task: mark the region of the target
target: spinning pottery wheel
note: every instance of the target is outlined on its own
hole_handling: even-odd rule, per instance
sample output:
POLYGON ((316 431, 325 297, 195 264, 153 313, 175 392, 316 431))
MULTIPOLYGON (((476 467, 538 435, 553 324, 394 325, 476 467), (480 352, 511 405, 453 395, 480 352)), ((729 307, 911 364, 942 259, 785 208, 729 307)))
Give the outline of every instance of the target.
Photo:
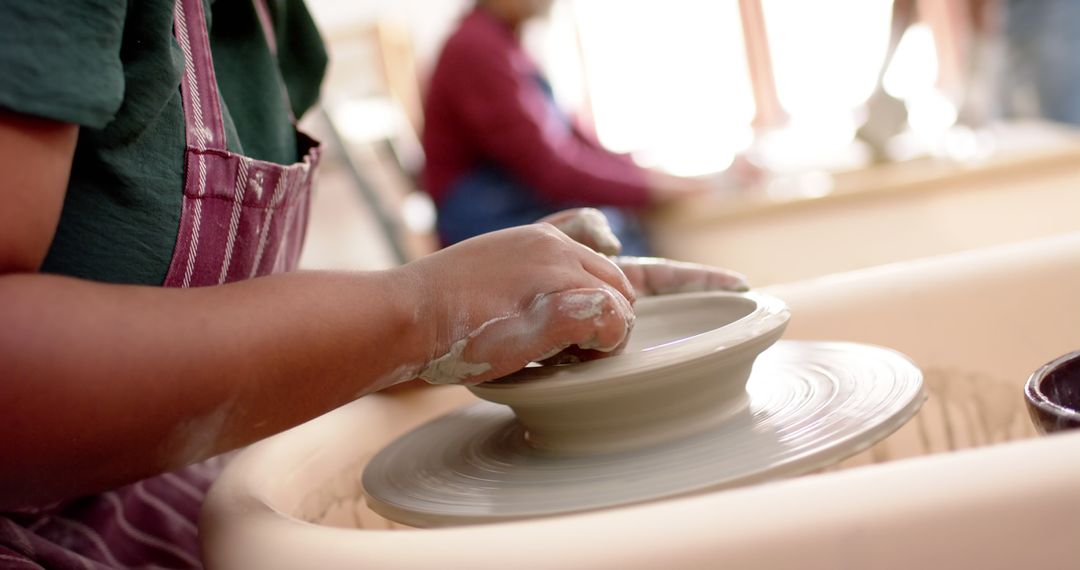
POLYGON ((626 349, 621 355, 576 365, 530 367, 502 380, 469 388, 484 401, 445 415, 401 437, 376 455, 361 478, 371 508, 389 519, 412 526, 431 527, 512 520, 598 509, 741 485, 816 470, 861 451, 895 431, 915 414, 924 399, 921 373, 906 357, 889 349, 854 343, 779 342, 790 315, 783 301, 760 294, 696 293, 648 298, 638 301, 636 326, 626 349))

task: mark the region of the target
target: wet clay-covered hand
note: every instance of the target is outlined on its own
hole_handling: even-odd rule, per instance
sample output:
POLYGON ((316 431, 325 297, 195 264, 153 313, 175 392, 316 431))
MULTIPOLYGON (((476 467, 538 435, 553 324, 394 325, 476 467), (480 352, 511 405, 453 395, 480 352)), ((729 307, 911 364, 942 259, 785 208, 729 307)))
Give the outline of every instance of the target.
POLYGON ((699 264, 649 257, 616 257, 612 259, 624 273, 638 296, 647 296, 706 291, 722 291, 745 292, 750 288, 745 277, 739 273, 720 268, 699 264))
POLYGON ((401 268, 411 273, 417 292, 416 323, 426 333, 425 346, 431 347, 428 360, 412 370, 403 371, 406 376, 417 376, 432 383, 474 384, 507 375, 534 361, 543 360, 572 346, 608 354, 623 346, 633 322, 633 288, 615 264, 546 223, 498 231, 468 240, 401 268))
MULTIPOLYGON (((698 264, 651 257, 613 257, 614 261, 624 273, 638 296, 645 296, 704 291, 746 291, 750 288, 744 275, 729 270, 698 264)), ((544 218, 539 221, 555 226, 573 239, 605 255, 618 255, 621 245, 609 226, 606 217, 598 210, 591 208, 581 208, 563 211, 544 218)))
POLYGON ((600 210, 593 208, 577 208, 561 211, 543 218, 539 222, 553 225, 572 239, 604 255, 617 255, 621 250, 621 243, 612 230, 605 215, 600 210))

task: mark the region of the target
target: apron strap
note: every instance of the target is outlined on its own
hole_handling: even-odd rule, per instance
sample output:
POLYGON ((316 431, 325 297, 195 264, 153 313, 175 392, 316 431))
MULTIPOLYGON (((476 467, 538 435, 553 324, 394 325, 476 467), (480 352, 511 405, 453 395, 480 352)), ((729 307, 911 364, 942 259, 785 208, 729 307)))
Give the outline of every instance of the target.
POLYGON ((276 34, 274 33, 273 23, 266 0, 253 0, 253 4, 269 48, 272 54, 276 57, 278 53, 277 48, 276 34))
POLYGON ((174 7, 174 32, 184 57, 184 75, 181 81, 181 88, 184 110, 187 146, 193 148, 227 151, 223 117, 211 53, 202 0, 176 0, 174 7))
MULTIPOLYGON (((254 7, 260 23, 268 48, 276 60, 278 54, 276 34, 274 30, 273 21, 266 0, 253 0, 254 7)), ((296 121, 288 91, 282 78, 279 73, 277 78, 290 120, 295 125, 296 121)))

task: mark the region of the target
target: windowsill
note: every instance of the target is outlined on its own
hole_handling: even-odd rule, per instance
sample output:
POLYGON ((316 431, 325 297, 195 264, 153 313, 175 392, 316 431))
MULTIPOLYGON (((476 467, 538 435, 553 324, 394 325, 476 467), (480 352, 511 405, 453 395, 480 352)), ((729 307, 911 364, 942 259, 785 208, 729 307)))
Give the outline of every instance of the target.
POLYGON ((776 177, 762 188, 735 192, 669 206, 655 213, 653 218, 656 223, 704 224, 770 212, 788 211, 851 200, 873 200, 900 194, 936 191, 977 191, 981 178, 999 185, 1005 178, 1059 175, 1065 170, 1075 170, 1080 160, 1080 133, 1061 127, 1018 124, 997 129, 998 150, 985 158, 973 161, 962 161, 930 156, 836 172, 807 172, 776 177), (1008 145, 1009 140, 1026 139, 1023 145, 1008 145), (1045 129, 1045 137, 1033 132, 1040 128, 1045 129))

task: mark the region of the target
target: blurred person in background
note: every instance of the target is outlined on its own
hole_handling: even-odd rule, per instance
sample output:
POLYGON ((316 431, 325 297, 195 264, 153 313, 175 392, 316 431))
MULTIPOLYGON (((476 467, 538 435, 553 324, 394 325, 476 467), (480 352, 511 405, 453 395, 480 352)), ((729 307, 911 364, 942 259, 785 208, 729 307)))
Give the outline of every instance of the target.
POLYGON ((581 129, 557 106, 550 84, 521 44, 521 30, 528 21, 548 14, 553 0, 478 0, 446 43, 434 70, 424 104, 425 125, 422 140, 426 158, 423 185, 436 204, 438 234, 443 245, 449 245, 482 233, 525 223, 567 207, 592 206, 603 209, 628 254, 648 255, 648 244, 637 217, 642 209, 685 197, 703 194, 715 185, 715 180, 677 177, 638 166, 629 157, 605 150, 594 136, 581 129))

